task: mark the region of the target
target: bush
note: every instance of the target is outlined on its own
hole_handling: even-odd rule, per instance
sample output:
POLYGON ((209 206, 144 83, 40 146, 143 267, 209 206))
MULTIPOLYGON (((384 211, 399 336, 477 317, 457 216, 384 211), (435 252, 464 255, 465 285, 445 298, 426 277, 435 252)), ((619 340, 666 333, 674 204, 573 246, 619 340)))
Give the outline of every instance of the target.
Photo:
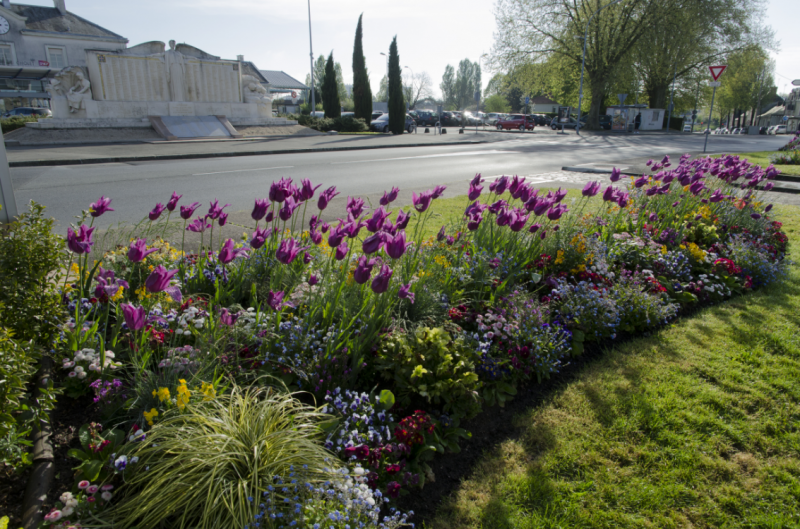
POLYGON ((13 339, 11 333, 6 329, 0 327, 0 462, 14 466, 26 460, 23 446, 30 443, 24 440, 29 431, 31 421, 26 417, 21 417, 19 413, 26 410, 27 388, 28 381, 36 371, 36 358, 29 347, 13 339))
POLYGON ((0 313, 0 326, 10 328, 18 340, 26 341, 34 340, 37 344, 48 347, 56 330, 63 312, 58 289, 60 285, 63 250, 63 240, 52 232, 54 220, 43 218, 44 206, 31 202, 29 211, 21 215, 6 230, 0 242, 0 303, 7 308, 0 313))
POLYGON ((370 128, 363 119, 350 116, 343 116, 331 119, 325 118, 316 118, 309 115, 301 115, 298 120, 298 124, 323 132, 334 130, 341 132, 362 132, 366 131, 370 128))
POLYGON ((260 500, 273 484, 276 476, 288 482, 291 473, 311 482, 326 475, 325 468, 332 466, 331 454, 322 447, 323 433, 319 425, 327 416, 295 399, 293 395, 269 388, 253 388, 243 391, 237 387, 230 394, 186 407, 184 412, 173 409, 147 433, 147 437, 127 456, 140 458, 122 491, 125 497, 110 513, 114 527, 241 528, 251 522, 258 513, 260 500))
POLYGON ((775 155, 772 156, 771 161, 773 164, 788 165, 800 165, 800 150, 789 150, 788 152, 775 155))
POLYGON ((12 131, 26 126, 26 123, 37 122, 41 116, 16 116, 9 118, 0 120, 0 125, 2 128, 2 133, 4 134, 12 131))

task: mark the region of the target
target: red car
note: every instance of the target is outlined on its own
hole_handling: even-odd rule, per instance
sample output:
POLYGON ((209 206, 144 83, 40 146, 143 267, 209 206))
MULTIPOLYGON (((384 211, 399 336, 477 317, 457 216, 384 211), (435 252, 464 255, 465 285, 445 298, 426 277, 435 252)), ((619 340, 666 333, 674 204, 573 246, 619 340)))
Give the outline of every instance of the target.
POLYGON ((506 119, 499 120, 496 125, 497 130, 505 130, 518 129, 523 132, 526 129, 533 130, 536 124, 534 116, 530 115, 526 116, 521 114, 512 114, 506 119))

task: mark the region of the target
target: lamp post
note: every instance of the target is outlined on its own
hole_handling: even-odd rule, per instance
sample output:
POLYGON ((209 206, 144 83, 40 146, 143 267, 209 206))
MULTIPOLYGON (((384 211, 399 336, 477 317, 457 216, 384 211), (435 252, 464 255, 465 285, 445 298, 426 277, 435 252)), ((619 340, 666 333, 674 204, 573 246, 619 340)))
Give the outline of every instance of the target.
MULTIPOLYGON (((404 69, 408 69, 411 73, 411 80, 410 78, 411 84, 410 82, 411 90, 411 94, 409 95, 413 96, 414 94, 414 84, 413 75, 414 77, 413 71, 414 70, 407 66, 404 66, 404 69)), ((411 109, 410 108, 410 101, 407 101, 407 110, 411 109)))
POLYGON ((389 65, 389 58, 387 54, 383 52, 380 52, 380 54, 386 57, 386 75, 388 81, 389 65))
POLYGON ((588 36, 588 30, 591 20, 602 10, 610 6, 620 2, 623 0, 613 0, 613 1, 597 9, 587 22, 583 39, 583 50, 581 72, 579 94, 578 117, 576 125, 576 133, 579 134, 582 103, 584 70, 585 66, 586 44, 588 36))
POLYGON ((311 96, 311 116, 314 116, 315 106, 314 76, 314 64, 312 38, 311 21, 310 0, 308 0, 309 31, 310 55, 311 96))

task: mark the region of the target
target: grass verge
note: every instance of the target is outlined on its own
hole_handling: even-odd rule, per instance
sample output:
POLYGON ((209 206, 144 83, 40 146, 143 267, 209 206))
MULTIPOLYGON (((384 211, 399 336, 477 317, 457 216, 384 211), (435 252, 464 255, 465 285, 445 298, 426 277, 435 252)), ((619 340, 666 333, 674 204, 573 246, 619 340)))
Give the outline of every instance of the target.
MULTIPOLYGON (((800 273, 792 266, 787 280, 748 296, 736 298, 682 320, 657 333, 613 347, 570 382, 560 387, 545 401, 514 418, 518 433, 486 453, 467 478, 443 503, 435 517, 424 525, 428 528, 640 528, 695 527, 787 528, 800 526, 800 367, 800 273)), ((790 238, 800 233, 800 209, 784 205, 779 210, 790 238)), ((796 244, 791 255, 797 261, 800 252, 796 244)))

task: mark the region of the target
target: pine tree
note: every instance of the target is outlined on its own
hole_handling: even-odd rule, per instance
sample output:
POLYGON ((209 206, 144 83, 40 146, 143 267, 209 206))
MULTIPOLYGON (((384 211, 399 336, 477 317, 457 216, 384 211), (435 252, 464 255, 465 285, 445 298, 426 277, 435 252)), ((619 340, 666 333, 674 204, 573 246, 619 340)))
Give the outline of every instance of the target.
POLYGON ((362 118, 369 124, 371 120, 372 110, 372 96, 368 73, 365 64, 365 59, 363 55, 362 36, 362 14, 359 19, 356 31, 353 56, 353 91, 354 113, 356 118, 362 118))
POLYGON ((405 126, 405 116, 406 114, 402 82, 402 75, 397 47, 397 37, 395 36, 390 47, 389 62, 389 80, 388 85, 389 99, 388 103, 389 115, 389 130, 394 134, 403 134, 405 126))
POLYGON ((341 116, 341 109, 336 78, 335 65, 333 58, 333 53, 331 52, 327 60, 325 71, 325 75, 322 87, 322 95, 323 107, 326 118, 333 118, 341 116))

